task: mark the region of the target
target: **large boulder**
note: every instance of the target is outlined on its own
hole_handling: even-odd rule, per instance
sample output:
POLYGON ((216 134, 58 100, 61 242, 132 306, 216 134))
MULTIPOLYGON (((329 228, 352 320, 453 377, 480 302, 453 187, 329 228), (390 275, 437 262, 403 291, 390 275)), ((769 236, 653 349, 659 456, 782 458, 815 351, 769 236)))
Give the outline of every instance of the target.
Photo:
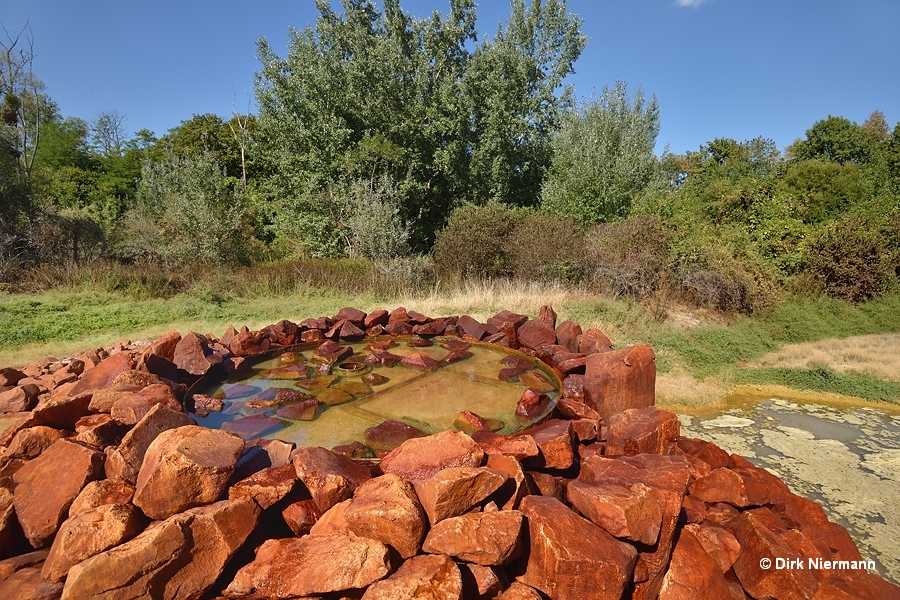
POLYGON ((606 455, 633 455, 642 453, 659 454, 667 454, 675 446, 680 433, 680 422, 674 413, 660 409, 654 406, 643 408, 631 408, 612 415, 607 422, 607 438, 606 455))
POLYGON ((299 447, 291 455, 293 465, 299 478, 309 491, 320 512, 324 513, 336 504, 350 498, 357 487, 371 478, 371 472, 367 468, 357 464, 348 458, 321 447, 299 447))
POLYGON ((731 596, 727 583, 715 560, 707 553, 702 545, 690 530, 682 529, 673 550, 671 560, 666 574, 663 579, 659 595, 659 600, 721 600, 731 596))
POLYGON ((462 580, 460 570, 449 557, 437 555, 424 555, 414 557, 404 562, 396 572, 386 579, 373 583, 362 596, 362 600, 396 600, 402 598, 420 598, 432 600, 462 600, 462 580))
POLYGON ((485 453, 472 438, 462 432, 446 431, 431 436, 409 439, 385 456, 381 462, 381 470, 385 473, 393 473, 413 482, 427 479, 442 469, 450 467, 476 467, 481 465, 485 453))
POLYGON ((152 519, 162 520, 187 509, 216 501, 222 494, 233 472, 244 446, 244 440, 235 434, 225 431, 191 425, 162 432, 149 446, 137 479, 133 503, 152 519))
POLYGON ((482 467, 452 467, 440 471, 428 479, 415 482, 415 490, 432 526, 444 519, 462 514, 485 500, 506 482, 507 474, 482 467))
POLYGON ((163 431, 196 424, 192 418, 185 413, 174 411, 160 404, 153 406, 123 438, 118 447, 106 459, 106 473, 108 478, 117 478, 132 483, 136 481, 147 450, 151 444, 163 431))
POLYGON ((425 539, 422 549, 425 553, 444 554, 468 562, 488 566, 506 565, 522 553, 521 535, 523 524, 523 514, 517 510, 505 511, 470 513, 445 519, 433 526, 425 539))
POLYGON ((14 494, 15 510, 25 535, 36 549, 49 545, 63 521, 67 518, 70 505, 86 484, 103 476, 103 455, 98 451, 65 439, 60 439, 47 448, 39 457, 25 463, 14 475, 16 486, 14 494))
POLYGON ((651 347, 647 345, 637 345, 631 347, 591 355, 587 358, 584 384, 585 402, 595 409, 607 423, 613 415, 631 408, 642 408, 654 405, 655 399, 655 380, 656 376, 655 355, 651 347))
POLYGON ((411 484, 392 473, 363 482, 355 491, 352 500, 344 511, 347 527, 357 535, 377 540, 394 548, 402 558, 407 559, 418 553, 428 525, 426 515, 411 484))

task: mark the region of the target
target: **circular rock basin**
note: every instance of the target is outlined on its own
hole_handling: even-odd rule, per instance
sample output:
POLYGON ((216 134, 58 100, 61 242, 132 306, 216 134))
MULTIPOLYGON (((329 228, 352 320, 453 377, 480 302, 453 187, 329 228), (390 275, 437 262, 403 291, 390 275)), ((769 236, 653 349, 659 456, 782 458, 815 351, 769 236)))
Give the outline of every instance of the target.
POLYGON ((306 446, 338 447, 360 442, 373 451, 389 449, 391 439, 417 433, 400 423, 428 434, 451 429, 470 430, 478 428, 471 423, 480 416, 482 426, 503 435, 518 430, 545 416, 554 407, 560 385, 557 374, 539 360, 506 348, 454 338, 378 337, 355 343, 316 343, 291 347, 247 360, 225 380, 207 376, 192 387, 188 396, 196 399, 198 424, 234 431, 246 439, 275 438, 306 446), (517 404, 527 388, 546 394, 550 401, 525 418, 516 414, 517 404), (388 420, 387 431, 373 430, 388 420))

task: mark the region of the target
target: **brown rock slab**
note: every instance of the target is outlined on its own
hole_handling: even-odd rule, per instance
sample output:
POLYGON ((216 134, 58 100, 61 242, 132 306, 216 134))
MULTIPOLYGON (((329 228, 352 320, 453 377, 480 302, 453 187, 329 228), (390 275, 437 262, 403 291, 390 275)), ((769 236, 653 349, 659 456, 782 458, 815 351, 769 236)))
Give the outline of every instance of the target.
POLYGON ((426 515, 412 485, 395 474, 388 474, 366 481, 357 487, 349 504, 344 510, 344 517, 350 530, 357 535, 377 540, 394 548, 402 558, 407 559, 417 554, 425 535, 428 524, 426 515))
POLYGON ((19 569, 4 580, 0 582, 0 596, 6 600, 58 600, 62 591, 62 584, 49 582, 41 576, 41 569, 36 566, 19 569))
POLYGON ((25 378, 26 374, 19 370, 9 367, 0 368, 0 387, 9 387, 16 386, 20 380, 25 378))
POLYGON ((364 437, 366 445, 376 452, 393 450, 409 439, 423 437, 427 435, 424 431, 397 420, 387 420, 376 426, 367 428, 364 433, 364 437))
POLYGON ((180 369, 192 375, 199 376, 207 374, 211 368, 221 362, 221 358, 210 349, 208 341, 205 336, 192 332, 185 335, 175 346, 172 362, 180 369))
POLYGON ((586 331, 581 335, 576 336, 576 351, 587 355, 609 351, 613 349, 612 344, 608 336, 598 329, 593 328, 586 331))
POLYGON ((631 347, 592 355, 587 358, 584 385, 586 403, 597 411, 607 424, 613 415, 628 409, 653 406, 655 401, 655 356, 651 347, 646 345, 639 345, 631 347))
POLYGON ((292 598, 318 595, 338 591, 363 588, 382 578, 390 572, 390 567, 387 546, 378 541, 351 535, 324 535, 311 534, 298 538, 276 539, 268 540, 260 546, 253 561, 239 570, 234 579, 224 592, 227 598, 240 598, 255 594, 259 597, 279 598, 292 598))
POLYGON ((527 321, 519 327, 516 332, 518 343, 522 346, 536 350, 542 346, 556 343, 556 334, 554 328, 547 323, 539 319, 533 319, 527 321))
POLYGON ((25 463, 14 475, 15 484, 14 503, 16 514, 26 537, 35 549, 49 545, 63 521, 67 518, 69 508, 75 498, 87 483, 103 476, 102 453, 66 439, 60 439, 47 448, 39 457, 25 463))
POLYGON ((633 455, 641 453, 660 454, 668 454, 670 449, 676 446, 676 441, 680 433, 680 422, 674 413, 660 409, 654 406, 629 409, 613 414, 607 422, 607 455, 633 455))
POLYGON ((528 520, 530 546, 525 573, 518 579, 523 583, 539 590, 558 600, 591 598, 596 600, 621 598, 631 579, 637 552, 632 546, 618 542, 604 530, 576 514, 556 499, 539 496, 526 496, 519 507, 528 520))
POLYGON ((237 435, 225 431, 190 425, 164 431, 149 445, 137 478, 133 502, 148 516, 154 519, 161 520, 191 508, 216 501, 222 494, 233 472, 244 446, 244 441, 237 435))
POLYGON ((585 517, 615 537, 650 545, 654 544, 658 539, 662 521, 662 511, 658 501, 650 488, 643 484, 637 483, 627 488, 613 483, 586 484, 580 481, 573 481, 566 487, 567 499, 585 517))
POLYGON ((496 600, 543 600, 543 598, 539 592, 533 588, 519 582, 513 582, 496 600))
MULTIPOLYGON (((344 320, 348 321, 358 326, 364 325, 366 323, 367 313, 353 307, 342 307, 332 319, 333 322, 344 320)), ((386 315, 387 315, 386 311, 382 311, 386 315)), ((369 323, 370 325, 374 323, 369 323)))
POLYGON ((285 507, 281 514, 286 523, 297 536, 301 536, 309 532, 322 515, 311 498, 291 503, 285 507))
POLYGON ((121 443, 108 457, 106 463, 106 477, 122 479, 131 483, 135 483, 148 447, 161 432, 179 427, 196 424, 186 413, 173 411, 162 405, 155 405, 123 438, 121 443))
POLYGON ((722 467, 714 470, 707 475, 700 478, 693 482, 689 489, 690 495, 710 504, 723 502, 738 508, 746 508, 749 503, 743 480, 739 475, 730 469, 722 467))
POLYGON ((69 509, 69 518, 108 504, 125 504, 131 502, 134 492, 134 485, 119 479, 99 479, 87 484, 73 501, 69 509))
POLYGON ((567 320, 559 324, 556 328, 556 333, 557 343, 565 347, 571 352, 579 352, 577 341, 578 336, 582 335, 583 331, 579 324, 571 320, 567 320))
POLYGON ((729 598, 731 595, 724 577, 717 564, 707 553, 697 538, 690 530, 682 529, 673 550, 669 568, 663 579, 659 595, 659 600, 720 600, 729 598))
POLYGON ((497 597, 508 585, 508 581, 503 570, 476 564, 458 564, 462 578, 463 592, 463 598, 492 599, 497 597))
POLYGON ((50 582, 60 582, 65 579, 70 567, 103 551, 119 545, 136 536, 143 529, 144 519, 132 504, 105 504, 71 517, 63 523, 51 547, 50 552, 42 569, 42 576, 50 582))
POLYGON ((688 524, 684 527, 694 535, 707 553, 716 563, 723 575, 731 568, 740 552, 740 545, 736 538, 726 528, 708 524, 688 524))
POLYGON ((292 462, 298 476, 310 493, 319 510, 323 513, 336 504, 350 498, 357 487, 372 477, 369 469, 354 462, 348 458, 321 447, 299 447, 291 455, 292 462))
POLYGON ((103 360, 93 368, 87 371, 68 393, 71 398, 86 394, 90 395, 109 386, 115 378, 123 372, 132 369, 134 365, 134 360, 132 354, 125 352, 118 352, 103 360))
POLYGON ((15 413, 27 411, 34 408, 38 401, 38 388, 34 385, 27 385, 20 387, 14 387, 8 390, 0 392, 0 413, 15 413))
POLYGON ((507 474, 480 467, 452 467, 441 470, 428 479, 414 482, 415 490, 432 526, 444 519, 462 514, 483 501, 500 488, 507 479, 507 474))
POLYGON ((71 436, 69 432, 46 426, 36 426, 23 429, 16 433, 3 456, 6 459, 15 458, 30 459, 35 458, 56 441, 71 436))
POLYGON ((394 473, 413 483, 427 479, 442 469, 453 467, 476 467, 481 465, 485 453, 472 438, 461 432, 446 431, 434 435, 407 440, 383 458, 380 464, 381 470, 385 473, 394 473))
POLYGON ((444 519, 434 525, 428 534, 422 546, 424 552, 434 554, 444 554, 468 562, 488 566, 506 565, 522 553, 521 535, 523 524, 523 514, 515 509, 494 512, 469 513, 444 519))
POLYGON ((247 500, 226 500, 186 511, 154 524, 130 541, 96 555, 72 567, 69 571, 62 597, 67 600, 83 599, 156 598, 165 599, 200 598, 217 580, 225 567, 250 534, 258 522, 260 509, 255 503, 247 500))
POLYGON ((533 438, 528 435, 501 435, 481 430, 472 433, 472 438, 486 454, 501 454, 513 457, 519 460, 538 456, 540 451, 533 438))
POLYGON ((362 596, 362 600, 396 600, 402 598, 426 598, 430 600, 462 600, 462 579, 459 569, 453 561, 445 556, 435 555, 424 555, 414 557, 404 562, 396 572, 386 579, 373 583, 362 596))
POLYGON ((532 437, 540 450, 540 462, 538 466, 542 468, 566 469, 574 465, 576 454, 575 450, 576 442, 570 420, 552 419, 521 432, 532 437))
POLYGON ((501 454, 489 454, 487 459, 486 466, 493 471, 505 474, 508 478, 493 495, 499 507, 504 510, 510 510, 517 509, 521 500, 529 493, 529 489, 525 472, 520 462, 514 457, 501 454))
POLYGON ((517 404, 515 412, 516 417, 523 423, 528 424, 534 421, 546 412, 551 403, 550 397, 546 394, 532 388, 528 388, 522 394, 517 404))
POLYGON ((263 509, 267 509, 283 499, 294 489, 298 481, 296 470, 292 464, 286 464, 281 466, 265 468, 239 481, 231 486, 228 491, 228 499, 247 498, 252 499, 263 509))

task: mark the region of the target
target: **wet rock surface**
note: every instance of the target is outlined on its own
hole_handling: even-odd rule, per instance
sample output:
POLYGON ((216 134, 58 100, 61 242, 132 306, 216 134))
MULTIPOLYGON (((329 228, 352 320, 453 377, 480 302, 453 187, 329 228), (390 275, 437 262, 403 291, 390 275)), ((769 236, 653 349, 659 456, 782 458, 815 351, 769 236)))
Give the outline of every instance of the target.
MULTIPOLYGON (((0 597, 61 598, 498 598, 502 600, 612 598, 893 598, 900 588, 869 572, 866 560, 878 557, 880 574, 896 574, 897 489, 900 419, 868 410, 844 413, 818 406, 809 415, 786 404, 787 421, 768 413, 723 415, 703 421, 681 418, 653 406, 654 352, 645 345, 615 351, 604 333, 563 321, 547 306, 534 320, 504 310, 482 324, 470 317, 433 319, 404 308, 366 313, 347 307, 333 317, 279 323, 257 331, 231 328, 222 336, 169 333, 150 345, 98 349, 66 362, 0 370, 12 406, 30 392, 37 400, 34 410, 7 415, 0 437, 0 597), (236 368, 245 356, 285 347, 277 374, 307 387, 311 371, 290 345, 314 339, 324 388, 338 382, 330 370, 370 368, 346 343, 361 336, 362 329, 420 334, 412 348, 439 343, 448 351, 465 352, 473 337, 525 352, 554 370, 563 382, 562 397, 525 430, 500 436, 476 410, 457 419, 456 429, 431 435, 402 428, 375 432, 380 460, 362 443, 330 448, 256 438, 279 419, 258 413, 234 422, 242 435, 198 426, 188 413, 198 408, 187 388, 208 370, 236 368), (765 568, 765 558, 792 560, 804 568, 765 568), (842 523, 868 534, 859 548, 842 523), (816 561, 846 561, 846 566, 809 567, 816 561), (827 510, 795 492, 827 501, 827 510), (451 331, 463 339, 430 340, 451 331)), ((300 406, 307 392, 282 393, 245 386, 230 390, 258 401, 300 406)), ((544 395, 548 381, 523 367, 524 356, 511 355, 500 369, 544 395)), ((389 359, 392 338, 380 338, 371 355, 389 359)), ((417 358, 410 372, 433 367, 417 358)))

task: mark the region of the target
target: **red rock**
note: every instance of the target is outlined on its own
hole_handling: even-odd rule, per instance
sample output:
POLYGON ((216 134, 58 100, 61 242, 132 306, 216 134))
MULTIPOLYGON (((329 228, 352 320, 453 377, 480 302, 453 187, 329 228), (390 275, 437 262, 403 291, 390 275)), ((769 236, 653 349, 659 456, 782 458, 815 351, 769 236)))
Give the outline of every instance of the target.
POLYGON ((515 415, 521 422, 526 423, 534 422, 546 413, 551 403, 550 397, 546 394, 534 389, 528 388, 523 393, 517 404, 515 415))
POLYGON ((550 474, 538 471, 528 471, 527 474, 530 480, 534 493, 544 496, 554 498, 564 502, 566 493, 565 488, 566 486, 562 483, 560 478, 550 474))
POLYGON ((398 322, 409 322, 409 316, 406 307, 399 307, 390 312, 388 322, 390 323, 388 324, 398 322))
POLYGON ((394 473, 413 483, 429 478, 442 469, 461 466, 474 467, 480 466, 485 454, 472 438, 461 432, 445 431, 431 436, 409 439, 392 451, 381 460, 380 467, 384 473, 394 473))
POLYGON ((110 410, 112 417, 121 424, 134 425, 156 404, 161 404, 176 412, 183 412, 183 408, 169 386, 161 383, 149 385, 138 392, 126 393, 115 402, 110 410))
POLYGON ((788 561, 798 561, 806 567, 808 558, 819 556, 814 547, 799 532, 780 529, 777 518, 768 509, 758 508, 743 512, 728 524, 728 528, 740 545, 740 551, 732 568, 744 588, 752 597, 805 598, 812 598, 820 583, 812 570, 794 568, 778 568, 774 562, 778 558, 788 561), (771 567, 763 569, 760 561, 766 557, 772 561, 771 567))
POLYGON ((556 370, 563 376, 571 374, 584 374, 586 370, 586 365, 587 357, 580 355, 571 355, 564 357, 560 357, 565 359, 555 363, 556 370))
POLYGON ((315 398, 310 398, 280 409, 276 413, 278 417, 290 419, 294 420, 309 421, 313 420, 320 405, 320 401, 315 398))
POLYGON ((508 310, 502 310, 487 320, 487 324, 492 325, 498 328, 504 323, 511 323, 517 329, 523 325, 528 319, 526 315, 515 313, 508 310))
POLYGON ((236 434, 248 441, 259 437, 271 431, 275 431, 283 426, 284 422, 277 418, 264 415, 252 415, 250 416, 237 418, 222 424, 222 429, 236 434))
POLYGON ((425 337, 431 337, 443 334, 447 326, 446 321, 438 319, 427 323, 419 324, 414 326, 412 332, 413 334, 425 337))
POLYGON ((62 584, 49 582, 41 577, 41 570, 39 566, 22 568, 16 571, 5 580, 0 582, 0 597, 10 600, 58 600, 62 591, 62 584))
POLYGON ((523 513, 513 510, 493 512, 470 513, 442 520, 431 528, 422 546, 423 552, 435 554, 444 554, 467 562, 490 566, 506 565, 522 554, 521 534, 523 523, 523 513))
POLYGON ((137 479, 133 501, 147 516, 157 520, 161 520, 194 507, 216 501, 225 489, 244 447, 244 441, 238 436, 228 432, 191 425, 161 432, 148 447, 137 479))
POLYGON ((724 528, 714 525, 704 524, 698 525, 690 524, 685 526, 685 530, 690 531, 697 539, 707 553, 716 563, 723 576, 731 568, 740 552, 740 545, 734 535, 724 528))
POLYGON ((587 355, 607 352, 613 350, 612 344, 608 336, 598 329, 594 328, 588 330, 581 335, 576 336, 576 351, 587 355))
POLYGON ((542 600, 543 598, 540 593, 533 588, 518 582, 513 582, 496 600, 542 600))
POLYGON ((300 333, 300 329, 297 324, 283 319, 277 323, 266 327, 261 330, 270 340, 272 345, 281 346, 290 346, 295 345, 301 342, 300 333))
POLYGON ((298 481, 297 472, 291 463, 275 467, 269 467, 255 473, 231 485, 228 491, 228 499, 247 498, 252 499, 263 509, 267 509, 283 499, 294 489, 298 481))
POLYGON ((490 430, 490 427, 486 419, 468 410, 465 410, 460 412, 454 423, 454 427, 462 431, 469 433, 482 430, 490 430))
POLYGON ((459 569, 454 562, 445 556, 424 555, 411 558, 402 564, 396 572, 386 579, 373 583, 362 596, 362 600, 396 600, 400 598, 426 598, 430 600, 462 600, 462 579, 459 569))
POLYGON ((459 317, 457 322, 457 326, 463 329, 465 334, 477 340, 482 340, 489 334, 484 325, 466 314, 459 317))
POLYGON ((344 511, 348 529, 359 536, 377 540, 394 548, 402 558, 407 559, 418 553, 428 524, 426 515, 411 484, 391 473, 362 483, 355 491, 352 499, 344 511))
POLYGON ((556 337, 559 344, 566 347, 570 352, 579 352, 576 338, 584 332, 578 323, 568 320, 559 324, 556 328, 556 337))
POLYGON ((162 405, 155 405, 123 438, 121 444, 107 457, 105 469, 107 477, 114 478, 119 478, 132 483, 136 481, 146 451, 150 444, 162 431, 188 425, 195 425, 194 421, 184 413, 173 411, 162 405))
POLYGON ((395 322, 391 322, 383 328, 385 333, 394 336, 407 335, 411 334, 413 330, 413 325, 404 321, 397 321, 395 322))
POLYGON ((542 346, 548 344, 554 344, 556 341, 556 334, 554 328, 539 319, 533 319, 526 322, 517 329, 518 342, 522 346, 536 350, 542 346))
POLYGON ((107 447, 118 446, 129 428, 120 424, 109 415, 104 413, 80 419, 76 426, 77 435, 73 439, 78 442, 88 445, 101 450, 107 447))
POLYGON ((353 354, 353 349, 349 346, 343 346, 331 340, 327 340, 313 350, 313 354, 331 363, 338 363, 346 359, 353 354))
MULTIPOLYGON (((568 374, 563 380, 561 393, 562 399, 583 404, 585 396, 584 391, 584 375, 576 374, 568 374)), ((598 416, 599 419, 599 414, 594 411, 598 416)))
POLYGON ((234 579, 224 592, 228 598, 242 598, 254 593, 259 597, 279 598, 293 598, 319 595, 336 591, 363 588, 382 578, 390 572, 388 548, 381 542, 351 535, 324 535, 310 534, 299 538, 269 539, 259 547, 254 560, 239 570, 234 579))
POLYGON ((258 522, 260 509, 255 503, 245 500, 228 500, 192 509, 155 524, 128 542, 99 554, 73 566, 69 571, 62 597, 67 600, 86 598, 158 598, 163 599, 200 598, 211 588, 236 552, 244 543, 258 522))
POLYGON ((472 433, 472 438, 486 454, 500 454, 510 456, 520 460, 538 456, 540 452, 532 436, 519 434, 501 435, 488 431, 481 430, 472 433))
POLYGON ((115 378, 124 371, 131 370, 134 365, 133 356, 126 351, 111 355, 102 361, 95 367, 86 372, 74 387, 69 390, 68 395, 73 398, 86 394, 92 394, 101 389, 108 387, 115 378))
POLYGON ((35 458, 56 441, 71 436, 69 432, 46 426, 36 426, 22 429, 16 433, 3 455, 5 459, 17 458, 30 459, 35 458))
POLYGON ((555 330, 557 325, 556 326, 557 314, 550 305, 544 305, 540 307, 539 312, 537 319, 543 322, 555 330))
POLYGON ((325 339, 324 335, 322 331, 318 329, 309 329, 301 333, 301 341, 304 343, 318 342, 325 339))
POLYGON ((482 600, 497 598, 508 585, 508 581, 502 569, 473 564, 462 563, 458 565, 462 579, 463 593, 463 598, 475 598, 482 600))
POLYGON ((558 500, 540 496, 528 496, 522 500, 520 509, 528 520, 530 546, 525 573, 518 580, 539 590, 551 597, 559 600, 591 598, 596 600, 621 598, 631 578, 637 553, 632 546, 618 542, 604 530, 577 515, 558 500))
POLYGON ((25 463, 13 476, 16 485, 14 495, 15 511, 24 533, 34 548, 41 548, 48 545, 67 516, 69 508, 76 496, 89 482, 102 477, 103 471, 102 453, 65 439, 60 439, 47 448, 40 456, 25 463))
POLYGON ((485 500, 502 486, 507 479, 507 474, 480 467, 449 467, 436 473, 430 478, 414 482, 415 490, 432 526, 444 519, 462 514, 485 500))
POLYGON ((680 422, 674 413, 651 406, 644 408, 629 409, 612 415, 607 421, 607 455, 633 455, 641 453, 666 454, 673 448, 680 433, 680 422))
POLYGON ((364 437, 366 445, 375 451, 392 451, 407 440, 426 436, 427 434, 421 430, 396 420, 387 420, 374 427, 367 428, 364 433, 364 437))
POLYGON ((207 339, 199 334, 192 332, 184 336, 175 347, 173 362, 177 368, 192 375, 201 376, 206 374, 214 366, 221 362, 221 357, 217 355, 211 350, 207 339))
POLYGON ((706 505, 703 501, 691 496, 685 496, 682 506, 683 511, 687 523, 701 523, 706 517, 707 512, 706 505))
POLYGON ((361 466, 347 458, 320 447, 299 447, 290 455, 297 474, 310 493, 319 510, 323 513, 339 502, 349 499, 357 487, 371 478, 371 472, 365 467, 361 466))
POLYGON ((312 330, 319 330, 324 332, 332 327, 332 321, 326 317, 321 317, 317 318, 307 318, 300 322, 300 327, 312 330))
POLYGON ((352 459, 355 458, 360 458, 373 457, 372 451, 365 445, 361 442, 355 441, 349 444, 340 445, 332 447, 331 451, 335 453, 352 459))
POLYGON ((585 444, 597 441, 600 428, 600 421, 596 419, 577 419, 571 421, 573 434, 579 444, 585 444))
POLYGON ((16 386, 20 380, 26 377, 25 373, 16 369, 9 367, 0 368, 0 387, 7 387, 16 386))
POLYGON ((339 338, 344 341, 360 341, 366 336, 366 332, 352 323, 345 320, 341 324, 338 334, 339 338))
POLYGON ((696 480, 689 488, 689 494, 709 504, 724 502, 738 508, 746 508, 749 504, 747 494, 744 488, 743 479, 730 469, 724 468, 714 469, 710 474, 696 480))
POLYGON ((0 392, 0 413, 14 413, 27 411, 33 409, 38 401, 38 388, 34 385, 26 385, 21 387, 14 387, 6 391, 0 392))
POLYGON ((73 430, 76 422, 87 413, 91 398, 91 393, 83 393, 76 396, 67 395, 73 387, 63 395, 49 398, 49 400, 40 402, 33 411, 23 427, 32 427, 38 425, 46 425, 61 429, 73 430))
POLYGON ((103 551, 121 544, 136 536, 143 529, 144 519, 132 504, 105 504, 71 517, 63 523, 54 541, 42 570, 42 576, 52 582, 60 582, 65 579, 70 567, 103 551))
POLYGON ((68 512, 70 518, 104 505, 111 504, 125 504, 131 502, 134 492, 134 485, 121 480, 107 479, 102 479, 88 483, 73 501, 68 512))
POLYGON ((386 310, 378 309, 368 314, 364 319, 363 324, 367 329, 374 326, 383 326, 388 324, 389 314, 386 310))
POLYGON ((518 508, 521 499, 529 493, 527 478, 521 464, 516 458, 502 454, 488 454, 486 466, 491 470, 505 474, 508 478, 493 495, 499 507, 504 510, 513 510, 518 508))
POLYGON ((699 541, 690 530, 682 529, 673 550, 670 565, 664 577, 659 595, 659 600, 722 600, 731 596, 728 586, 715 561, 708 555, 699 541))
POLYGON ((588 519, 615 537, 650 545, 657 543, 662 521, 662 511, 658 500, 649 487, 639 483, 626 487, 610 483, 587 484, 580 481, 573 481, 566 488, 567 497, 572 506, 588 519))
POLYGON ((575 441, 570 420, 551 419, 542 424, 523 431, 522 433, 531 436, 540 450, 539 461, 539 468, 566 469, 575 463, 575 441))
POLYGON ((284 520, 297 537, 307 534, 320 518, 322 514, 312 499, 305 499, 290 504, 284 508, 281 514, 284 520))
POLYGON ((268 352, 272 347, 272 342, 270 336, 264 331, 249 331, 239 333, 232 338, 228 345, 229 350, 234 356, 241 357, 254 356, 268 352))
POLYGON ((400 363, 405 366, 416 370, 425 371, 433 370, 438 365, 437 361, 427 354, 417 352, 406 356, 401 359, 400 363))
POLYGON ((174 330, 171 330, 145 347, 141 351, 141 355, 144 360, 149 356, 158 356, 174 363, 174 355, 178 342, 182 339, 180 333, 174 330))
POLYGON ((612 415, 628 409, 653 406, 655 399, 655 356, 652 349, 645 344, 592 355, 586 360, 585 384, 585 402, 597 411, 607 424, 612 415))

